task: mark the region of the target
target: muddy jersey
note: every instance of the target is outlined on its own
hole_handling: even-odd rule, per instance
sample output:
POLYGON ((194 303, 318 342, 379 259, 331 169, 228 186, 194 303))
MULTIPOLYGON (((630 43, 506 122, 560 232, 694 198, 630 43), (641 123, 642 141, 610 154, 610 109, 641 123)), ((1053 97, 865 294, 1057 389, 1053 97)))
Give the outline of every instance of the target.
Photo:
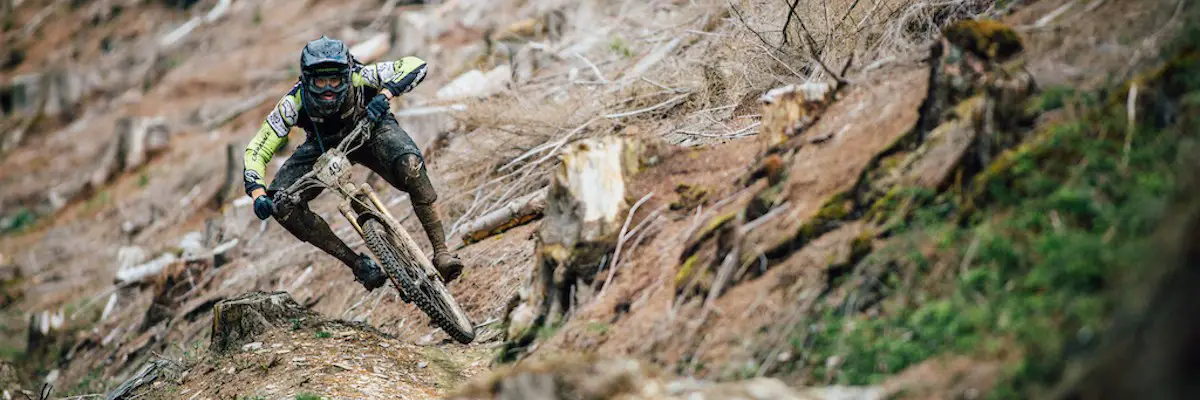
POLYGON ((395 96, 409 92, 423 80, 427 69, 424 61, 416 57, 405 57, 399 60, 383 62, 366 65, 353 72, 351 78, 355 93, 345 100, 355 102, 344 114, 335 117, 320 119, 309 115, 302 107, 304 91, 298 82, 287 94, 280 99, 264 121, 246 149, 244 160, 244 173, 245 189, 247 194, 258 188, 265 188, 265 169, 277 150, 283 146, 292 127, 298 127, 304 130, 309 138, 335 138, 345 133, 358 119, 365 116, 365 104, 385 87, 395 96))

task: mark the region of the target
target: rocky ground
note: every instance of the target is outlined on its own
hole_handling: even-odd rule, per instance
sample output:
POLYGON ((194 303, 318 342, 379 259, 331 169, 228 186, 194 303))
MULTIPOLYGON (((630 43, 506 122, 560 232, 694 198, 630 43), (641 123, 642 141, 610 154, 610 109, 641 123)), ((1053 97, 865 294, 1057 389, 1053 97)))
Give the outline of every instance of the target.
MULTIPOLYGON (((7 394, 166 398, 759 398, 838 399, 1068 396, 1082 383, 1102 382, 1118 359, 1092 349, 1122 337, 1124 305, 1130 261, 1152 235, 1174 241, 1156 223, 1189 180, 1174 171, 1186 170, 1195 52, 1186 39, 1195 6, 1175 0, 901 1, 648 1, 282 1, 5 1, 0 43, 0 331, 0 386, 7 394), (423 57, 431 67, 423 84, 392 107, 424 151, 450 233, 469 269, 449 288, 477 325, 476 341, 456 344, 390 287, 366 293, 335 260, 254 217, 239 185, 241 150, 272 105, 294 83, 296 50, 319 34, 339 35, 366 58, 423 57), (564 260, 550 245, 562 240, 561 188, 570 187, 568 154, 597 138, 618 138, 635 157, 621 162, 618 213, 604 234, 564 260), (498 234, 462 243, 472 221, 549 187, 551 207, 498 234), (263 314, 261 328, 229 330, 221 312, 241 303, 263 314)), ((420 233, 405 195, 359 169, 410 232, 420 233)), ((326 196, 313 205, 354 248, 365 248, 326 196)), ((288 151, 304 139, 293 131, 288 151)))

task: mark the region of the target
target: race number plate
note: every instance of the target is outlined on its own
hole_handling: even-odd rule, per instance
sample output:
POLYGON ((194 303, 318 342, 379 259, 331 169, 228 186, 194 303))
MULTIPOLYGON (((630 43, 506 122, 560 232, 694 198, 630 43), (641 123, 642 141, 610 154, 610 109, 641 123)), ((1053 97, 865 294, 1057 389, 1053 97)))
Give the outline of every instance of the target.
POLYGON ((318 171, 316 175, 317 179, 327 187, 338 187, 343 183, 349 181, 350 177, 349 175, 351 164, 347 157, 341 150, 335 149, 330 149, 325 154, 321 155, 314 166, 318 171))

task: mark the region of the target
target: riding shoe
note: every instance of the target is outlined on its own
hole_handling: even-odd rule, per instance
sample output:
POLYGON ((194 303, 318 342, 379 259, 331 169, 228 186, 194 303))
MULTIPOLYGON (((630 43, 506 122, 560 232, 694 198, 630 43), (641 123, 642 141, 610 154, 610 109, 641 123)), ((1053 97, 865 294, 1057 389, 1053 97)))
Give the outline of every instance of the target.
POLYGON ((352 269, 356 280, 363 285, 366 290, 371 291, 382 286, 386 283, 387 277, 375 261, 365 254, 360 254, 352 269))
POLYGON ((457 278, 461 273, 464 267, 462 261, 454 254, 447 252, 440 252, 435 254, 433 262, 438 272, 443 278, 445 283, 449 283, 457 278))

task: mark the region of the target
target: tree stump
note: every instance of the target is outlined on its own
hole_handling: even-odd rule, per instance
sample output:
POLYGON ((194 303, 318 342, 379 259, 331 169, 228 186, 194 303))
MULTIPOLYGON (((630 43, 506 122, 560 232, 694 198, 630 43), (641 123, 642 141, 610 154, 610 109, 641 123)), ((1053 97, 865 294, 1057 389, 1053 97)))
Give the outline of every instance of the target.
POLYGON ((761 135, 768 141, 768 145, 776 145, 784 142, 792 137, 800 134, 808 127, 815 123, 820 115, 833 100, 834 90, 830 85, 822 83, 806 83, 801 85, 789 85, 773 89, 765 93, 761 98, 763 121, 761 127, 761 135))
POLYGON ((238 346, 256 336, 266 332, 274 327, 291 324, 293 320, 308 319, 312 314, 296 302, 285 292, 268 293, 259 291, 248 293, 217 303, 213 309, 212 329, 210 350, 219 353, 238 346))
POLYGON ((116 135, 110 142, 94 168, 88 184, 93 190, 97 189, 110 181, 120 173, 134 170, 156 155, 166 151, 169 145, 169 139, 170 131, 163 118, 136 118, 126 117, 116 120, 116 135))
POLYGON ((582 303, 591 282, 616 246, 620 229, 630 207, 626 199, 626 178, 638 169, 640 145, 615 137, 582 140, 565 148, 560 156, 560 161, 547 192, 544 220, 537 235, 536 259, 530 286, 520 292, 524 299, 518 300, 508 314, 510 338, 510 349, 527 346, 533 340, 540 326, 553 323, 569 312, 572 304, 582 303))

